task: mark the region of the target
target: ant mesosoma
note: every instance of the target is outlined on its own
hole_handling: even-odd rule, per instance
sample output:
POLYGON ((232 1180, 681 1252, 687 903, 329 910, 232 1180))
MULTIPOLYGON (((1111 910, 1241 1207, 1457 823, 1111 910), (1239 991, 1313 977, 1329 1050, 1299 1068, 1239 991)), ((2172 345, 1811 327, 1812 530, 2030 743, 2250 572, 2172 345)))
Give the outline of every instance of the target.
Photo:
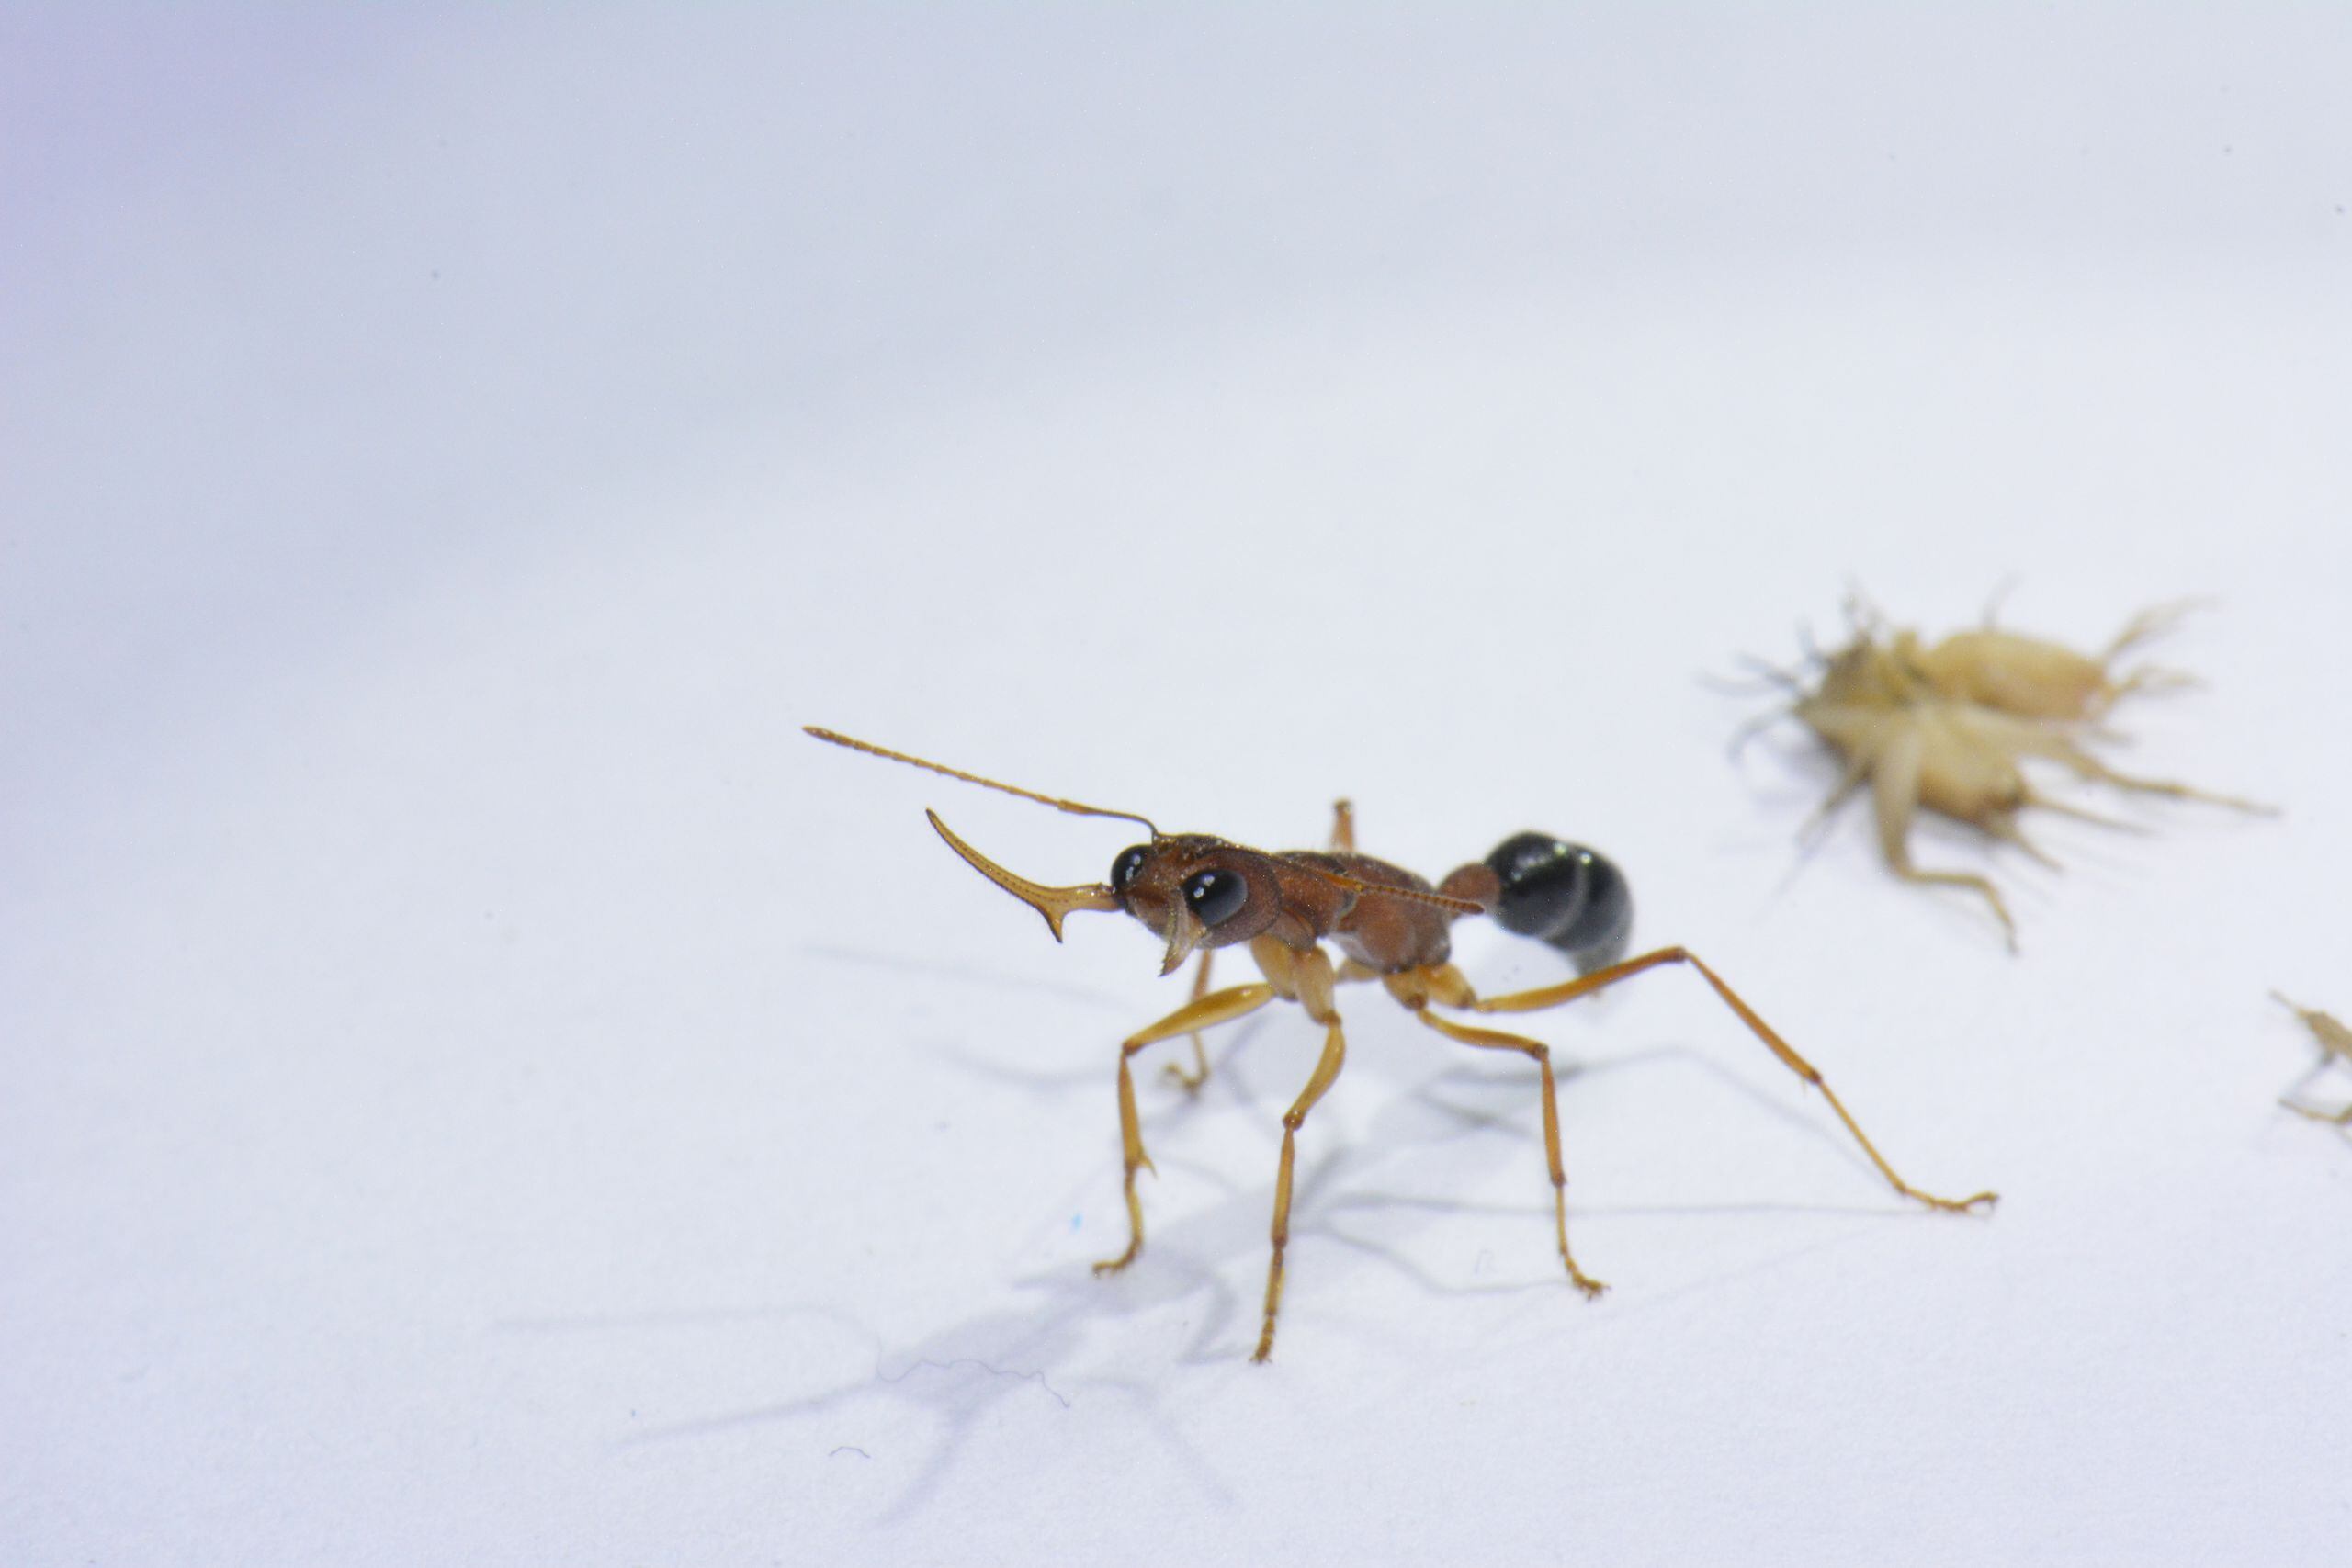
POLYGON ((1267 852, 1208 835, 1162 833, 1149 818, 1043 795, 809 726, 818 739, 1079 814, 1135 821, 1151 839, 1118 853, 1107 882, 1055 888, 1028 881, 986 858, 927 809, 932 827, 973 868, 1040 914, 1058 942, 1065 918, 1075 912, 1126 912, 1164 941, 1163 976, 1198 950, 1203 959, 1188 1003, 1122 1042, 1116 1080, 1130 1240, 1119 1257, 1095 1264, 1098 1274, 1123 1270, 1142 1250, 1144 1226, 1136 1178, 1151 1165, 1141 1138, 1131 1061, 1146 1046, 1191 1033, 1198 1069, 1177 1077, 1195 1089, 1208 1070, 1197 1032, 1243 1016, 1277 998, 1298 1002, 1327 1032, 1320 1060, 1283 1117, 1262 1329, 1253 1360, 1270 1358, 1282 1292, 1297 1132, 1342 1069, 1346 1044, 1333 994, 1339 983, 1376 980, 1423 1025, 1464 1045, 1521 1053, 1537 1064, 1558 1250, 1574 1285, 1591 1297, 1606 1288, 1577 1267, 1566 1229, 1565 1177, 1551 1048, 1534 1039, 1443 1019, 1432 1007, 1478 1013, 1528 1012, 1559 1006, 1660 964, 1690 964, 1773 1055, 1821 1094, 1877 1169, 1900 1194, 1937 1210, 1962 1211, 1996 1200, 1989 1190, 1958 1201, 1930 1195, 1906 1183, 1881 1155, 1820 1074, 1697 956, 1678 945, 1620 960, 1632 922, 1632 900, 1623 874, 1599 853, 1538 834, 1522 832, 1437 884, 1355 851, 1351 807, 1339 801, 1329 850, 1267 852), (1581 972, 1573 981, 1482 998, 1450 961, 1450 924, 1464 916, 1490 913, 1513 932, 1536 936, 1566 953, 1581 972), (1246 942, 1262 981, 1207 990, 1210 952, 1246 942), (1336 966, 1320 944, 1328 941, 1343 955, 1336 966))

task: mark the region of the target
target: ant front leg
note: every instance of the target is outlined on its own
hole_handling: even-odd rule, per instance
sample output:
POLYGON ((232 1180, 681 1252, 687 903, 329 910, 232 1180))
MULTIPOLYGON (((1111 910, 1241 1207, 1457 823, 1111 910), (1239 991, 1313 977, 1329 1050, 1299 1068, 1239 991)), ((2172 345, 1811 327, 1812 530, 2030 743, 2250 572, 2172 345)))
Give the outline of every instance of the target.
MULTIPOLYGON (((1191 1034, 1191 1042, 1195 1061, 1194 1070, 1188 1072, 1178 1063, 1168 1063, 1163 1070, 1165 1076, 1171 1078, 1188 1094, 1195 1094, 1205 1083, 1210 1074, 1201 1032, 1195 1029, 1191 1034)), ((1191 998, 1197 1003, 1207 992, 1214 953, 1212 950, 1203 949, 1200 953, 1191 998)))
MULTIPOLYGON (((1201 1033, 1194 1030, 1191 1037, 1195 1066, 1189 1072, 1179 1063, 1169 1063, 1162 1072, 1189 1094, 1196 1094, 1205 1084, 1211 1073, 1201 1033)), ((1329 843, 1334 852, 1353 852, 1355 842, 1351 801, 1343 798, 1334 802, 1334 818, 1329 843)), ((1195 1001, 1207 993, 1214 951, 1204 949, 1201 952, 1192 994, 1195 1001)))
POLYGON ((1341 1022, 1331 999, 1336 977, 1329 960, 1319 948, 1295 954, 1273 950, 1262 939, 1255 950, 1261 964, 1284 993, 1294 996, 1328 1032, 1322 1054, 1306 1085, 1284 1114, 1271 1235, 1272 1249, 1261 1335, 1251 1360, 1262 1363, 1271 1358, 1283 1288, 1292 1200, 1296 1134, 1310 1111, 1335 1081, 1344 1065, 1345 1043, 1341 1022))
POLYGON ((1958 1201, 1927 1193, 1904 1180, 1881 1154, 1820 1073, 1799 1054, 1700 958, 1679 945, 1635 957, 1559 985, 1484 999, 1466 994, 1461 1003, 1440 999, 1480 1012, 1519 1012, 1539 1010, 1563 1005, 1638 974, 1667 964, 1687 964, 1697 970, 1729 1008, 1780 1060, 1807 1084, 1818 1090, 1880 1173, 1901 1194, 1933 1209, 1958 1212, 1996 1202, 1998 1195, 1988 1190, 1958 1201))
POLYGON ((1124 1190, 1130 1225, 1129 1244, 1120 1257, 1094 1264, 1097 1274, 1115 1272, 1126 1267, 1140 1252, 1143 1241, 1143 1222, 1136 1183, 1138 1170, 1151 1167, 1142 1141, 1130 1062, 1135 1054, 1152 1043, 1241 1017, 1272 1000, 1276 994, 1273 986, 1257 982, 1198 997, 1154 1024, 1130 1036, 1122 1043, 1118 1069, 1118 1096, 1124 1164, 1124 1190))

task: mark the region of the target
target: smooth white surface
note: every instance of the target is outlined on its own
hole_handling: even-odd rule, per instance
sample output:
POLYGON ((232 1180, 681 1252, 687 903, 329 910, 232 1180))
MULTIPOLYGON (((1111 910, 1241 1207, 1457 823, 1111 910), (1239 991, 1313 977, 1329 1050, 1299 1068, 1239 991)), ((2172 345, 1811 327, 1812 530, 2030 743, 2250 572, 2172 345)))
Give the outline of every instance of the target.
MULTIPOLYGON (((1922 17, 1853 6, 1771 21, 1709 7, 1450 16, 459 12, 196 18, 66 10, 0 22, 0 1555, 9 1562, 2313 1562, 2341 1552, 2352 1147, 2273 1107, 2312 1053, 2266 987, 2352 1010, 2343 937, 2352 321, 2343 9, 2059 6, 1922 17), (805 721, 1272 847, 1315 842, 1345 790, 1370 850, 1436 874, 1530 825, 1601 844, 1634 875, 1645 939, 1695 946, 1794 1038, 1915 1181, 2006 1193, 1985 1223, 1912 1212, 1690 975, 1668 973, 1555 1017, 1579 1257, 1617 1289, 1587 1305, 1557 1277, 1530 1074, 1430 1039, 1374 995, 1351 994, 1349 1070, 1305 1132, 1291 1282, 1275 1364, 1250 1367, 1279 1118, 1317 1043, 1291 1010, 1225 1032, 1199 1100, 1147 1079, 1148 1251, 1114 1282, 1085 1268, 1120 1242, 1112 1042, 1182 998, 1131 923, 1074 919, 1067 948, 944 852, 922 807, 1034 877, 1099 877, 1125 834, 811 744, 805 721), (1792 839, 1830 770, 1786 730, 1724 761, 1747 702, 1699 683, 1834 626, 1849 581, 1930 630, 1963 623, 2012 575, 2014 623, 2091 645, 2143 604, 2195 591, 2220 600, 2163 649, 2209 689, 2126 711, 2134 765, 2287 803, 2283 821, 2150 809, 2144 839, 2047 824, 2064 876, 1996 854, 2026 943, 2014 959, 1965 902, 1894 886, 1852 818, 1801 870, 1792 839)), ((1490 991, 1558 976, 1550 954, 1474 924, 1459 954, 1490 991)), ((1924 829, 1923 860, 1973 864, 1980 845, 1924 829)))

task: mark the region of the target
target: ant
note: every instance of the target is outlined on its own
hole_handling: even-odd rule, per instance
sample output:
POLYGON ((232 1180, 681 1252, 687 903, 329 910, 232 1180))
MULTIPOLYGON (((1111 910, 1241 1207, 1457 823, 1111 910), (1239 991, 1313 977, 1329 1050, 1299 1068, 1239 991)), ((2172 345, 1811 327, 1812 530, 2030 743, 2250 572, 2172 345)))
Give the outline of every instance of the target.
POLYGON ((1129 1237, 1125 1251, 1094 1266, 1098 1275, 1121 1271, 1141 1253, 1144 1231, 1136 1173, 1152 1168, 1141 1137, 1131 1061, 1146 1046, 1191 1033, 1200 1067, 1182 1079, 1195 1089, 1207 1074, 1197 1032, 1240 1018, 1278 998, 1299 1003, 1326 1032, 1323 1052, 1306 1086, 1283 1115, 1261 1333, 1252 1360, 1271 1358, 1283 1288, 1296 1135, 1343 1067, 1346 1042, 1333 997, 1338 984, 1376 980, 1423 1025, 1464 1045, 1520 1053, 1537 1064, 1558 1250, 1572 1282, 1589 1298, 1606 1289, 1575 1262, 1566 1228, 1565 1175, 1551 1048, 1536 1039, 1441 1018, 1432 1007, 1482 1014, 1530 1012, 1557 1007, 1660 965, 1683 963, 1694 967, 1746 1026, 1798 1077, 1816 1089, 1878 1170, 1900 1194, 1937 1210, 1962 1212, 1996 1201, 1990 1190, 1955 1201, 1911 1187, 1890 1166, 1816 1070, 1695 954, 1678 945, 1621 959, 1632 921, 1631 892, 1615 864, 1590 850, 1535 833, 1515 834, 1485 860, 1457 868, 1438 885, 1355 850, 1352 807, 1339 801, 1329 851, 1265 852, 1204 834, 1164 834, 1148 818, 1043 795, 810 726, 815 739, 1081 815, 1136 821, 1151 837, 1116 855, 1107 882, 1058 887, 1035 884, 991 862, 926 809, 929 823, 965 863, 1041 915, 1057 942, 1069 914, 1126 912, 1163 940, 1162 976, 1199 951, 1202 960, 1191 1001, 1122 1042, 1116 1077, 1129 1237), (1449 961, 1451 923, 1480 913, 1564 951, 1581 972, 1577 980, 1484 998, 1449 961), (1246 942, 1263 980, 1207 990, 1210 952, 1246 942))

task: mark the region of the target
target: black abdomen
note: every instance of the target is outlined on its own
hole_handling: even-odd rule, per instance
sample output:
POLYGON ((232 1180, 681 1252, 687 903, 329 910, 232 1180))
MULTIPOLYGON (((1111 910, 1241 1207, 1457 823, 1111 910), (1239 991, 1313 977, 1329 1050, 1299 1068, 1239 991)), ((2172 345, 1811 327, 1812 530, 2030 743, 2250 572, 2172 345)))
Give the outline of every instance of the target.
POLYGON ((1502 883, 1500 903, 1491 913, 1508 931, 1537 938, 1566 953, 1580 973, 1589 973, 1623 956, 1631 933, 1634 908, 1626 878, 1611 862, 1589 849, 1536 832, 1521 832, 1500 843, 1484 861, 1502 883))

